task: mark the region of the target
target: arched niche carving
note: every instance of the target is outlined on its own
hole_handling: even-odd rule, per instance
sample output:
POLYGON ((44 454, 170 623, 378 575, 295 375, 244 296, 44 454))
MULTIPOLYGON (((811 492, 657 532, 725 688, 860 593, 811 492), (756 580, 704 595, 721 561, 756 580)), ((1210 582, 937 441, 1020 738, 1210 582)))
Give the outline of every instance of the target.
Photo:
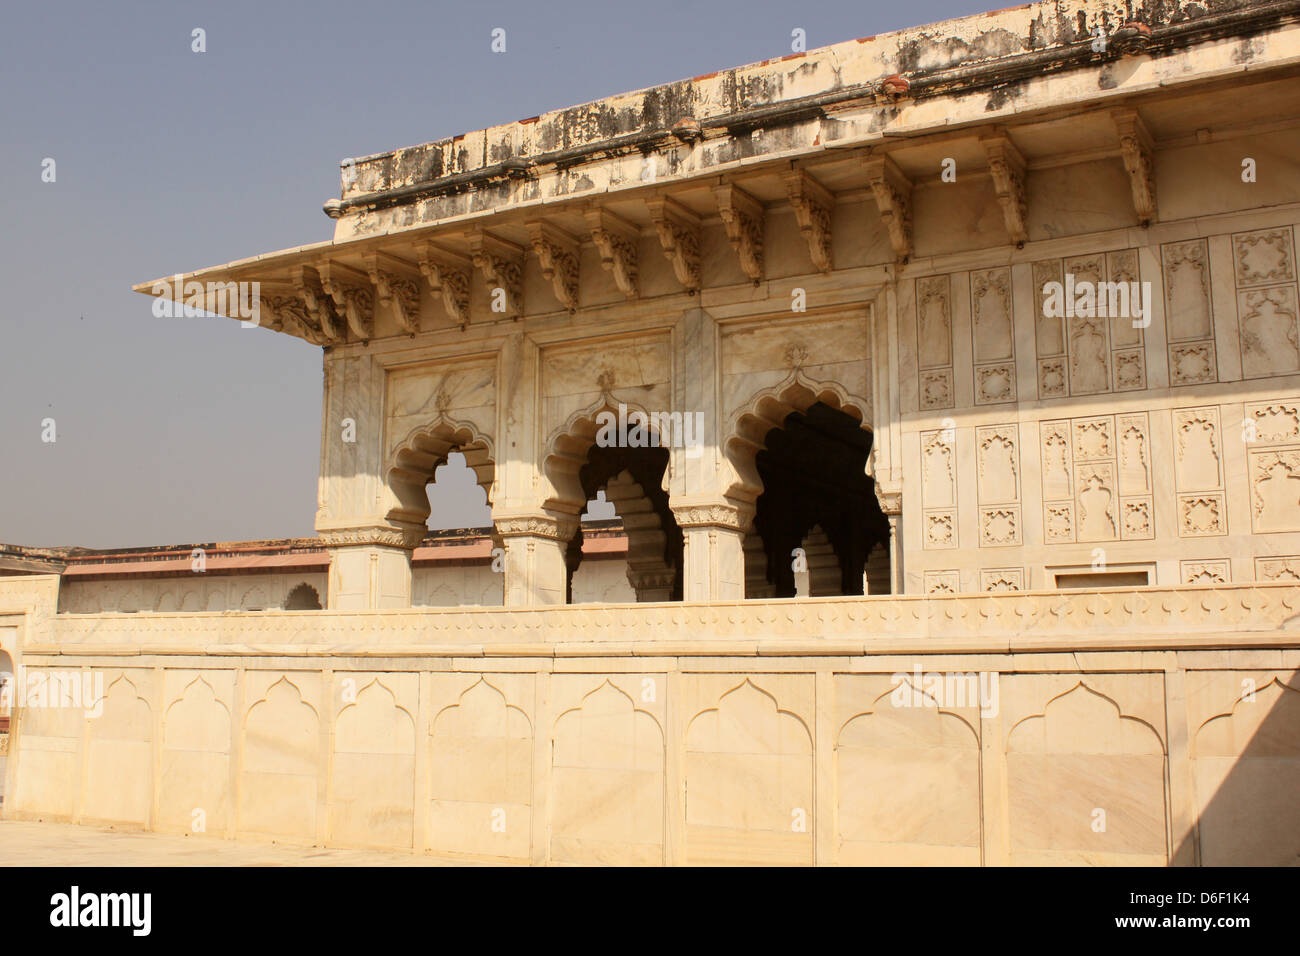
POLYGON ((415 428, 397 444, 386 462, 385 474, 389 500, 386 517, 392 521, 424 526, 431 511, 427 489, 428 484, 433 481, 438 468, 445 464, 450 453, 456 450, 464 455, 467 467, 474 472, 477 483, 484 491, 488 504, 492 502, 495 477, 495 456, 492 439, 479 432, 474 425, 440 416, 435 422, 415 428))

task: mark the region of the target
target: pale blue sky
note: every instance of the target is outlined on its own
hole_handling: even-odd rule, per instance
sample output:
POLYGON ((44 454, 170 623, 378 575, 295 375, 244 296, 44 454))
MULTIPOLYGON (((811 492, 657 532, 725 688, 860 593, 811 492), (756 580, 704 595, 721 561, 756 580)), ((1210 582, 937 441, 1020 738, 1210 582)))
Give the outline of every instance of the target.
MULTIPOLYGON (((0 10, 0 178, 4 185, 0 337, 0 543, 112 547, 311 535, 319 454, 321 351, 295 339, 221 319, 157 319, 132 283, 330 237, 321 203, 338 194, 339 160, 432 140, 623 92, 789 53, 792 28, 805 29, 809 48, 985 10, 980 0, 794 3, 773 0, 497 2, 117 2, 5 3, 0 10), (507 29, 507 54, 491 53, 490 32, 507 29), (191 30, 206 30, 207 53, 191 52, 191 30), (42 159, 55 159, 57 182, 41 182, 42 159), (57 441, 42 443, 42 419, 54 418, 57 441)), ((445 520, 461 523, 464 498, 445 520)))

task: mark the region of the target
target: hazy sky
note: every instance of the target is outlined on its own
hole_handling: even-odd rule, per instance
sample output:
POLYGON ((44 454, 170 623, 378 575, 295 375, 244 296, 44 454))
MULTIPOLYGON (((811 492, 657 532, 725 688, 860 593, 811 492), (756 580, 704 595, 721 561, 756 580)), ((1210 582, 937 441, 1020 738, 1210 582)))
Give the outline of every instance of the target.
MULTIPOLYGON (((0 4, 0 178, 4 186, 0 257, 0 543, 110 547, 312 535, 319 459, 321 352, 299 340, 222 319, 157 319, 133 283, 331 237, 333 225, 320 206, 338 193, 340 159, 420 143, 627 91, 786 54, 794 27, 805 29, 809 48, 988 9, 980 0, 796 3, 780 0, 506 3, 462 2, 136 2, 0 4), (507 53, 491 53, 491 30, 507 29, 507 53), (193 29, 206 30, 206 53, 191 52, 193 29), (55 159, 55 183, 41 181, 45 158, 55 159), (54 443, 41 441, 46 418, 54 419, 54 443)), ((467 498, 463 491, 444 509, 435 494, 433 527, 464 524, 467 498)))

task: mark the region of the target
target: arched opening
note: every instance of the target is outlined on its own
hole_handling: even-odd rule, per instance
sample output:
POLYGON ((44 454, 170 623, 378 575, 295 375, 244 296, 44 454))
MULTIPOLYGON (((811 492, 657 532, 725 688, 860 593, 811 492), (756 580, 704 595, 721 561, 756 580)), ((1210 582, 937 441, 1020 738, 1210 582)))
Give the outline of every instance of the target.
MULTIPOLYGON (((684 538, 670 507, 665 483, 670 457, 669 449, 660 445, 659 436, 637 410, 619 415, 611 408, 588 413, 569 423, 564 432, 552 442, 552 452, 547 459, 547 472, 559 494, 547 506, 572 513, 602 501, 608 504, 622 523, 627 542, 626 577, 639 602, 682 600, 684 551, 684 538), (603 416, 618 416, 616 426, 603 416), (597 425, 598 420, 610 427, 597 425)), ((573 580, 583 561, 584 532, 582 522, 566 547, 567 603, 574 603, 573 580)))
POLYGON ((746 597, 793 597, 800 593, 800 580, 805 574, 808 597, 889 592, 889 525, 875 494, 875 484, 867 469, 873 436, 856 416, 820 400, 787 412, 776 424, 768 417, 766 430, 756 445, 752 465, 762 491, 755 500, 755 518, 746 542, 746 597))
POLYGON ((303 581, 290 590, 284 602, 283 609, 288 610, 320 610, 322 606, 317 589, 303 581))
MULTIPOLYGON (((415 432, 402 442, 393 454, 388 472, 388 485, 394 497, 386 516, 392 523, 427 527, 431 513, 429 485, 434 484, 442 468, 450 463, 455 471, 462 466, 472 472, 474 481, 483 491, 483 503, 479 508, 490 507, 495 470, 492 451, 488 441, 477 435, 470 425, 442 421, 432 427, 415 432)), ((475 514, 474 510, 465 507, 466 502, 458 500, 450 513, 475 514)), ((472 519, 490 525, 490 519, 485 516, 472 519)), ((472 526, 472 521, 461 520, 457 527, 472 526)))

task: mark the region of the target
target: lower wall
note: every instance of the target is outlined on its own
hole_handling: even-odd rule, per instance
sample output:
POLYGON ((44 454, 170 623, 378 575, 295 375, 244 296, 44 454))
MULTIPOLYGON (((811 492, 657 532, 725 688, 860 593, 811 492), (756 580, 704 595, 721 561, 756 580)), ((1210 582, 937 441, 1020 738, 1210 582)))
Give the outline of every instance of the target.
MULTIPOLYGON (((29 697, 15 712, 5 815, 307 844, 397 848, 478 859, 542 863, 999 864, 1294 864, 1300 838, 1300 641, 1272 619, 1291 615, 1300 588, 1232 592, 1196 590, 1102 596, 1109 606, 1144 604, 1190 622, 1159 635, 1071 637, 1080 650, 1017 648, 1021 639, 925 637, 933 652, 903 652, 883 637, 876 653, 859 638, 856 651, 833 642, 711 639, 694 629, 715 616, 760 635, 780 626, 780 613, 807 636, 813 619, 831 636, 869 608, 894 617, 907 599, 768 602, 723 607, 654 605, 524 612, 506 610, 194 615, 23 616, 22 676, 29 689, 55 673, 78 679, 84 707, 55 707, 29 697), (676 644, 615 644, 612 638, 677 614, 676 644), (620 622, 603 641, 531 643, 527 628, 582 632, 620 622), (401 644, 447 623, 461 646, 401 644), (1202 629, 1244 607, 1236 633, 1222 637, 1202 629), (483 645, 485 627, 505 644, 483 645)), ((1062 621, 1099 596, 1012 595, 1005 599, 928 599, 946 612, 982 606, 991 631, 1005 610, 1041 605, 1062 621)))

